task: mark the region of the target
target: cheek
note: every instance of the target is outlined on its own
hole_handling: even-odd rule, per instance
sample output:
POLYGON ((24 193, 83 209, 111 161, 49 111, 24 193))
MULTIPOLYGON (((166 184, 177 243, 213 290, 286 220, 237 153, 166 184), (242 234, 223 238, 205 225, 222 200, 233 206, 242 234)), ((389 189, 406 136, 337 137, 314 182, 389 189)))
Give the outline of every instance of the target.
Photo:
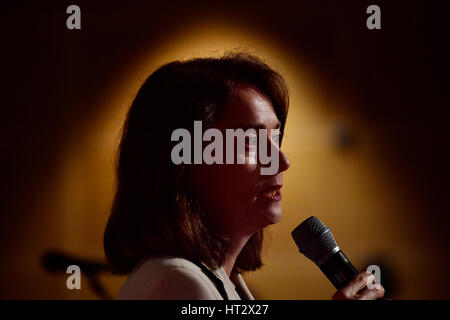
POLYGON ((204 195, 206 201, 211 206, 223 208, 228 211, 246 207, 249 203, 254 202, 255 186, 259 178, 259 167, 255 164, 251 164, 247 162, 246 164, 213 165, 203 169, 198 181, 201 186, 200 192, 204 195))
POLYGON ((240 153, 238 153, 236 159, 237 163, 243 163, 239 166, 246 167, 242 169, 250 174, 257 169, 257 152, 255 149, 251 149, 246 152, 240 153))
POLYGON ((226 192, 229 194, 233 194, 235 198, 244 198, 249 195, 252 191, 258 179, 258 168, 256 164, 244 163, 246 164, 223 165, 218 168, 215 175, 216 179, 220 181, 224 192, 226 192))

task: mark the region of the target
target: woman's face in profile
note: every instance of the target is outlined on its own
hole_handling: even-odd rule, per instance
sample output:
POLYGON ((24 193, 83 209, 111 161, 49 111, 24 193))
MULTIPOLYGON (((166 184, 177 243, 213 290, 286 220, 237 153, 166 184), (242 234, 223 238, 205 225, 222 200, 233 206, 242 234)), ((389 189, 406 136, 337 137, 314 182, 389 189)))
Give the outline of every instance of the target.
MULTIPOLYGON (((281 217, 281 196, 282 174, 289 166, 289 161, 277 146, 272 149, 278 153, 279 166, 275 173, 271 175, 261 175, 261 168, 270 165, 262 165, 259 161, 253 162, 255 139, 248 138, 246 142, 245 151, 245 164, 216 164, 210 165, 204 164, 192 166, 192 172, 193 184, 199 194, 201 203, 209 214, 213 215, 221 231, 230 234, 240 233, 245 234, 252 233, 268 225, 278 222, 281 217)), ((224 138, 226 129, 243 129, 254 128, 257 134, 261 128, 267 129, 267 133, 264 137, 267 141, 268 151, 270 155, 270 144, 276 144, 279 134, 279 130, 280 123, 270 101, 262 92, 252 85, 240 84, 234 90, 225 109, 224 115, 214 127, 222 131, 224 138)))

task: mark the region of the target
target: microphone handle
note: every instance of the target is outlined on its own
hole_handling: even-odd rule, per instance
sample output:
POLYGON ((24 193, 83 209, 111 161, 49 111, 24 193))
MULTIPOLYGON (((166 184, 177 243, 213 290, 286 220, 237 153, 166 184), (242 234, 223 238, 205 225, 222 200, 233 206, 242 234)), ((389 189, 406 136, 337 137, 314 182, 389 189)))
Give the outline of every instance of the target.
POLYGON ((347 284, 358 272, 354 267, 349 260, 341 250, 340 250, 334 254, 320 265, 318 266, 326 276, 333 284, 338 290, 347 284))

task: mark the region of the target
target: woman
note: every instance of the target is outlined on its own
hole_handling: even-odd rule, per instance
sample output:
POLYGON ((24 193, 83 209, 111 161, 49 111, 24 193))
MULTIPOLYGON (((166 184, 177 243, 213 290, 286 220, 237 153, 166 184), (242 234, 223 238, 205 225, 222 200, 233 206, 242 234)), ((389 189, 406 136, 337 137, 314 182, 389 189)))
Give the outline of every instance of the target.
MULTIPOLYGON (((147 79, 138 93, 128 113, 120 146, 117 173, 117 189, 110 218, 105 232, 104 243, 106 256, 117 274, 131 274, 119 293, 119 299, 254 299, 240 273, 256 270, 262 266, 260 254, 265 226, 279 222, 281 215, 281 199, 282 175, 289 167, 289 161, 280 149, 288 108, 288 96, 286 84, 281 76, 256 57, 245 54, 231 54, 218 59, 209 58, 169 63, 159 68, 147 79), (244 153, 235 152, 237 158, 242 157, 245 164, 222 164, 174 164, 171 154, 175 144, 172 134, 176 129, 184 128, 193 133, 193 121, 201 121, 203 130, 214 128, 225 134, 226 129, 268 129, 265 136, 246 136, 244 153), (277 171, 270 175, 261 175, 262 161, 252 161, 260 139, 267 139, 267 144, 273 147, 277 155, 277 171)), ((363 272, 350 284, 336 293, 334 298, 377 298, 382 296, 382 289, 365 289, 357 294, 373 276, 363 272)), ((230 151, 224 147, 223 154, 230 151)))

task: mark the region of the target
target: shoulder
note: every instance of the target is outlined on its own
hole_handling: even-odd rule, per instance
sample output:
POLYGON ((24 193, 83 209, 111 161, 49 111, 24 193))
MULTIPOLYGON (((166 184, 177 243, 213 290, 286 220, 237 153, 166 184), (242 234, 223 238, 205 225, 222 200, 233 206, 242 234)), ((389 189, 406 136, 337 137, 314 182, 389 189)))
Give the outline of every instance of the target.
POLYGON ((190 261, 184 258, 172 256, 165 256, 167 257, 156 258, 152 258, 148 259, 144 262, 143 266, 147 264, 152 266, 155 267, 165 269, 189 269, 195 271, 200 271, 200 269, 197 265, 190 261))
POLYGON ((214 285, 198 266, 186 259, 178 257, 164 257, 162 258, 152 258, 148 259, 139 265, 131 274, 119 293, 119 299, 169 299, 173 300, 196 299, 206 300, 215 299, 221 299, 220 293, 217 290, 214 285))

